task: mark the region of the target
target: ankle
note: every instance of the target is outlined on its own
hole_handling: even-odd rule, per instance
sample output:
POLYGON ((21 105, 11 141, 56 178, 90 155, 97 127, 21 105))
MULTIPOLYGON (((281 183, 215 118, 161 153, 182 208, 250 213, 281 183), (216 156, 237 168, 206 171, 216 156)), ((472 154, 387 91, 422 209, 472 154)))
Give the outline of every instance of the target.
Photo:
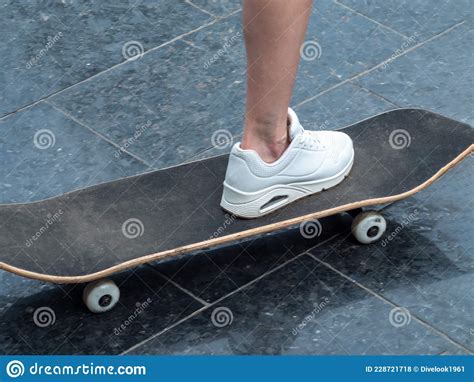
POLYGON ((290 144, 290 140, 287 131, 283 136, 277 137, 262 137, 258 135, 244 134, 242 141, 240 145, 242 149, 248 149, 256 151, 259 155, 262 160, 267 163, 271 163, 279 159, 284 152, 290 144))

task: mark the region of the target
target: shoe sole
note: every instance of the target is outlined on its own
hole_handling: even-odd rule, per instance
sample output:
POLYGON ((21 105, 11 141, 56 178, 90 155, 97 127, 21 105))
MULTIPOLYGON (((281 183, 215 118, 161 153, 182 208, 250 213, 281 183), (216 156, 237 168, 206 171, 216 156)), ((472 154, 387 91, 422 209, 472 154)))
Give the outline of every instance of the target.
POLYGON ((266 189, 253 193, 249 193, 243 192, 231 187, 224 182, 224 190, 221 202, 221 207, 225 210, 240 218, 245 218, 249 219, 263 216, 275 211, 299 199, 331 188, 342 182, 349 174, 352 168, 354 157, 353 151, 351 160, 345 168, 339 173, 332 177, 312 182, 306 182, 275 185, 266 189), (229 199, 235 201, 230 203, 229 199))

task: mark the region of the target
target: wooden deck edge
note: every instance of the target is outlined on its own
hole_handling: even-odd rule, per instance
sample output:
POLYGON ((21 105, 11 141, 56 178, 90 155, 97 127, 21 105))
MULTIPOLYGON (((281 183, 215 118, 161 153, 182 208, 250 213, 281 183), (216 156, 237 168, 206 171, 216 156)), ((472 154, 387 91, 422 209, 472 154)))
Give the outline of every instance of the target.
POLYGON ((370 199, 343 205, 329 209, 305 215, 280 222, 204 241, 140 257, 91 274, 72 276, 62 276, 43 274, 26 270, 0 262, 0 269, 25 277, 42 281, 61 284, 85 283, 106 277, 112 274, 154 261, 171 257, 180 254, 210 247, 244 238, 274 231, 312 219, 322 218, 354 209, 373 205, 389 203, 403 199, 413 195, 426 188, 455 166, 461 162, 469 155, 474 152, 474 144, 472 144, 453 160, 439 170, 430 178, 418 186, 408 191, 392 196, 370 199))

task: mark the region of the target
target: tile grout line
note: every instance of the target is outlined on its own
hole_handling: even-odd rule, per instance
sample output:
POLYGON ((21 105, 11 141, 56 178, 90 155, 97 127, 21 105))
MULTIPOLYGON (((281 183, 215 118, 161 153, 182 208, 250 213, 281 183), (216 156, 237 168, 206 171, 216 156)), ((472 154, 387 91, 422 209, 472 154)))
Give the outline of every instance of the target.
POLYGON ((157 333, 151 336, 144 340, 143 340, 127 349, 119 354, 120 355, 125 355, 134 350, 144 345, 150 341, 158 337, 168 331, 188 320, 208 309, 211 306, 203 306, 190 314, 187 316, 179 320, 173 324, 163 329, 157 333))
POLYGON ((464 21, 457 23, 445 30, 407 49, 392 59, 389 58, 370 68, 366 70, 344 80, 339 83, 332 86, 328 88, 315 95, 304 100, 295 105, 295 108, 303 105, 314 100, 327 93, 342 86, 368 74, 372 72, 385 64, 386 64, 387 60, 394 61, 425 45, 438 38, 450 32, 466 22, 464 21))
MULTIPOLYGON (((210 21, 205 23, 198 27, 175 37, 163 43, 144 52, 143 51, 142 57, 148 54, 182 39, 182 38, 193 34, 201 30, 213 25, 218 22, 222 20, 232 16, 240 11, 240 9, 222 17, 217 17, 210 21)), ((130 62, 130 60, 126 60, 102 71, 84 80, 70 86, 53 94, 55 96, 78 85, 88 81, 92 79, 115 69, 130 62)), ((51 95, 45 98, 51 98, 53 95, 51 95)))
POLYGON ((166 281, 174 286, 194 299, 200 303, 204 306, 208 306, 211 304, 197 296, 189 290, 174 281, 156 269, 155 268, 152 264, 148 263, 146 265, 152 269, 152 271, 156 273, 166 281))
MULTIPOLYGON (((328 263, 324 261, 319 259, 311 253, 305 253, 309 256, 321 264, 352 283, 362 289, 384 302, 394 307, 404 307, 393 302, 381 295, 362 284, 353 279, 349 276, 338 270, 328 263)), ((416 321, 426 327, 430 329, 443 338, 454 345, 461 348, 466 351, 470 354, 473 354, 473 352, 462 344, 453 339, 448 335, 430 324, 422 319, 411 313, 411 317, 416 321)))
MULTIPOLYGON (((31 103, 21 107, 0 117, 0 121, 26 109, 28 109, 43 101, 47 100, 88 81, 128 63, 128 59, 104 70, 74 84, 45 96, 31 103)), ((192 34, 210 26, 221 20, 225 19, 242 11, 239 9, 223 16, 216 16, 216 18, 207 23, 205 23, 197 28, 177 36, 170 40, 148 50, 142 54, 142 56, 159 49, 192 34)), ((322 95, 339 87, 351 81, 367 74, 384 64, 386 60, 367 70, 353 76, 321 92, 298 103, 294 107, 300 106, 317 98, 322 95)), ((393 61, 404 55, 449 32, 465 22, 464 20, 439 33, 406 50, 402 53, 392 60, 393 61)), ((334 2, 349 9, 358 14, 359 13, 346 6, 334 0, 334 2)), ((376 21, 362 14, 359 15, 377 23, 376 21)), ((391 29, 383 24, 379 24, 387 29, 391 29)), ((394 31, 394 33, 401 33, 394 31)))
POLYGON ((120 355, 126 354, 133 350, 137 349, 150 341, 158 337, 188 320, 201 313, 218 304, 229 297, 230 297, 248 287, 254 284, 269 275, 273 273, 305 255, 307 255, 307 252, 315 249, 329 241, 338 236, 340 234, 336 234, 321 242, 320 242, 281 264, 275 267, 247 283, 243 285, 224 296, 193 312, 187 316, 173 324, 165 328, 144 340, 143 340, 122 352, 120 355))
POLYGON ((216 18, 218 17, 214 14, 199 6, 195 4, 190 0, 185 0, 185 3, 191 6, 208 15, 212 17, 216 18))
POLYGON ((193 48, 198 49, 204 51, 206 51, 203 48, 199 47, 192 42, 184 38, 179 41, 181 41, 186 44, 192 47, 193 48))
MULTIPOLYGON (((8 113, 0 117, 0 121, 6 118, 19 112, 29 108, 43 101, 56 96, 64 92, 95 78, 100 76, 126 64, 131 60, 125 60, 91 76, 85 79, 75 83, 62 89, 45 96, 31 103, 21 107, 14 111, 8 113)), ((221 20, 232 16, 236 13, 240 12, 240 8, 239 10, 224 16, 216 17, 212 20, 203 24, 196 28, 175 37, 161 44, 147 50, 148 51, 143 52, 142 57, 149 53, 157 50, 173 43, 185 37, 195 33, 212 25, 221 20)))
POLYGON ((356 82, 352 82, 352 80, 349 84, 362 90, 366 91, 376 97, 398 108, 401 108, 404 107, 393 102, 389 99, 361 85, 356 82))
POLYGON ((211 305, 214 305, 235 294, 259 281, 269 275, 289 264, 306 254, 309 251, 316 249, 340 235, 337 233, 307 249, 296 255, 292 258, 273 268, 254 279, 231 292, 227 294, 212 302, 211 305))
POLYGON ((234 295, 247 287, 252 285, 268 275, 280 269, 300 257, 304 256, 306 253, 306 251, 285 262, 265 273, 245 284, 237 288, 231 292, 224 296, 201 308, 179 321, 175 323, 146 339, 128 349, 120 354, 127 354, 128 352, 137 348, 170 330, 198 314, 218 304, 225 299, 234 295))
POLYGON ((41 101, 52 107, 56 110, 61 113, 65 116, 89 131, 104 141, 126 154, 137 160, 148 167, 150 170, 155 168, 145 160, 130 152, 126 150, 113 141, 98 132, 87 125, 70 114, 49 100, 45 99, 45 100, 41 101))
MULTIPOLYGON (((211 151, 217 147, 214 146, 210 146, 194 154, 190 157, 182 162, 182 164, 185 164, 191 162, 198 161, 210 158, 210 157, 206 157, 199 159, 200 156, 205 154, 211 151)), ((215 156, 226 155, 224 154, 229 154, 229 151, 223 151, 228 147, 221 149, 221 152, 213 155, 211 155, 211 157, 215 156)), ((239 134, 234 135, 233 134, 232 139, 234 143, 236 138, 237 140, 242 135, 240 132, 239 134)))
POLYGON ((408 36, 374 19, 344 4, 339 2, 339 0, 333 0, 334 3, 358 15, 375 23, 380 26, 393 32, 406 39, 408 39, 408 36))

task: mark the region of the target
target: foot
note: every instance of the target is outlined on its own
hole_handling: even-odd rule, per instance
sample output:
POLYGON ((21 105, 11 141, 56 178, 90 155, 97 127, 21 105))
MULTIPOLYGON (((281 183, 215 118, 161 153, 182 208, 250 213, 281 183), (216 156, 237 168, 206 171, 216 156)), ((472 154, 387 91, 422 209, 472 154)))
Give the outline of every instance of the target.
POLYGON ((254 150, 245 150, 240 147, 240 142, 235 144, 231 151, 224 183, 224 189, 221 201, 221 207, 234 215, 245 218, 254 218, 262 216, 278 209, 302 197, 333 187, 341 182, 349 173, 352 167, 354 156, 352 141, 347 134, 335 131, 308 131, 304 130, 293 110, 289 108, 289 135, 292 141, 279 159, 272 163, 265 163, 254 150))

